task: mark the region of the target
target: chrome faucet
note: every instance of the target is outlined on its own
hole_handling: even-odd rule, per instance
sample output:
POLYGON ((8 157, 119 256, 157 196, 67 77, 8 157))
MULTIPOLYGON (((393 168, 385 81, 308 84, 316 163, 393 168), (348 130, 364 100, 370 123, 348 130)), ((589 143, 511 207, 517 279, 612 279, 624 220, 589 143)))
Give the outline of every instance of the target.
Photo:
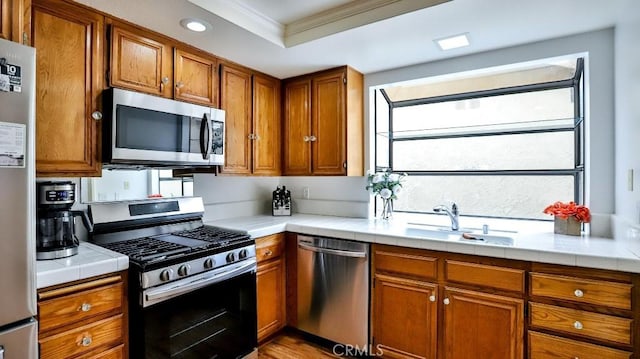
POLYGON ((451 207, 451 210, 444 205, 440 205, 433 207, 433 211, 438 213, 442 211, 444 211, 449 217, 451 221, 451 228, 454 232, 455 231, 459 230, 459 214, 457 205, 454 202, 451 207))

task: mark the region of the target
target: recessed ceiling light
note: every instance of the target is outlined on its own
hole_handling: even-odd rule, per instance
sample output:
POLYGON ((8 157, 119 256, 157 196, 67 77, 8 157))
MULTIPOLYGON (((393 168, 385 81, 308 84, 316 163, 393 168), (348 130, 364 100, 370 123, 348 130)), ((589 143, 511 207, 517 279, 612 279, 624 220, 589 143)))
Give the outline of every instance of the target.
POLYGON ((440 48, 440 49, 444 51, 462 47, 469 46, 470 44, 467 32, 462 34, 456 35, 434 40, 440 48))
POLYGON ((206 22, 202 20, 190 18, 188 18, 180 20, 181 27, 182 26, 187 29, 196 32, 202 32, 210 28, 210 25, 206 22))

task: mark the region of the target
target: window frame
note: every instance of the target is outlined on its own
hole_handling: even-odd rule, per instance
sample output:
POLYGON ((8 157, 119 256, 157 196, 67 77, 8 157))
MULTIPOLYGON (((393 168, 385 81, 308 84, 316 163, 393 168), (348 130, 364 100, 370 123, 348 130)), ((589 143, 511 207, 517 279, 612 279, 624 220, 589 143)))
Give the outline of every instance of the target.
MULTIPOLYGON (((375 89, 373 98, 374 118, 374 163, 376 172, 387 171, 394 173, 406 173, 410 176, 537 176, 573 176, 574 187, 573 201, 580 204, 584 202, 586 189, 585 182, 586 165, 585 160, 586 155, 585 148, 585 100, 584 57, 577 57, 574 77, 569 79, 492 89, 406 100, 392 101, 383 88, 375 89), (394 139, 393 128, 394 109, 404 107, 474 99, 567 88, 573 89, 574 119, 573 128, 535 129, 526 129, 469 134, 422 135, 408 136, 394 139), (477 137, 540 133, 565 132, 574 131, 574 168, 561 169, 509 170, 465 170, 449 171, 445 170, 395 171, 393 164, 394 160, 393 155, 394 142, 451 138, 477 137), (387 138, 388 154, 388 166, 380 166, 378 160, 378 102, 379 98, 378 91, 387 103, 388 109, 388 133, 387 138)), ((510 219, 543 220, 541 219, 508 217, 485 215, 467 215, 471 217, 480 217, 510 219)), ((398 210, 397 212, 434 214, 432 211, 423 212, 407 211, 398 210)), ((375 201, 375 207, 379 204, 375 201)))

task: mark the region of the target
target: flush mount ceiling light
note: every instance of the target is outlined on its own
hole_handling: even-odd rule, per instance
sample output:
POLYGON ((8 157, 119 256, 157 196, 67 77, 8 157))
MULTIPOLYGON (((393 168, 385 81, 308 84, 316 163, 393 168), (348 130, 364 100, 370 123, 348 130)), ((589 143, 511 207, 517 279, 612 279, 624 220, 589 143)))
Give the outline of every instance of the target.
POLYGON ((189 30, 196 32, 201 32, 205 31, 211 27, 211 25, 206 22, 202 20, 191 18, 181 19, 180 22, 181 26, 189 30))
POLYGON ((445 51, 457 48, 469 46, 470 44, 469 40, 468 33, 460 34, 439 39, 434 40, 441 50, 445 51))

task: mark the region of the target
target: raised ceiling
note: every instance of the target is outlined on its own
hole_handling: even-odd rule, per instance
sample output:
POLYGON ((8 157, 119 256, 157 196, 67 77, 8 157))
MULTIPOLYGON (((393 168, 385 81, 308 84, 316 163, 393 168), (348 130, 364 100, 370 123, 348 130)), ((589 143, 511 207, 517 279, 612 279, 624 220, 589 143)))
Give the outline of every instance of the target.
MULTIPOLYGON (((75 0, 87 5, 193 45, 217 55, 280 78, 284 78, 341 65, 348 64, 366 74, 411 65, 575 34, 614 26, 626 14, 640 12, 640 1, 632 0, 454 0, 328 34, 295 46, 283 47, 263 33, 259 34, 235 23, 230 15, 215 15, 190 1, 235 3, 250 9, 264 19, 271 19, 274 24, 288 24, 352 3, 339 0, 92 0, 75 0), (446 52, 439 50, 432 40, 465 32, 470 34, 471 46, 446 52), (179 26, 180 18, 200 18, 212 24, 212 29, 203 33, 192 33, 179 26)), ((412 3, 427 4, 430 0, 407 0, 412 3)))

